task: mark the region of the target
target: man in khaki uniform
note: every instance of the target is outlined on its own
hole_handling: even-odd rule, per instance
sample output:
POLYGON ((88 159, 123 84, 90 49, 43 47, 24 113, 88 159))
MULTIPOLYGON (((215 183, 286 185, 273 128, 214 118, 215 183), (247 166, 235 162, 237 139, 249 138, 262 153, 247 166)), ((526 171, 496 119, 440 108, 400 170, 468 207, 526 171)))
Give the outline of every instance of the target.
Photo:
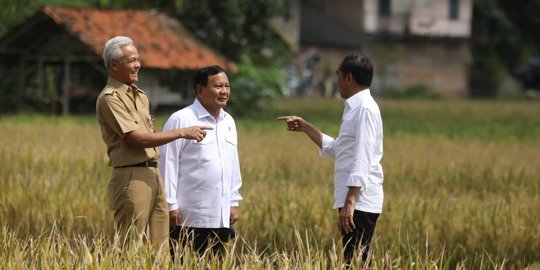
POLYGON ((122 241, 125 242, 131 227, 136 235, 148 237, 151 243, 160 246, 167 243, 168 235, 169 214, 168 207, 163 191, 162 182, 158 166, 159 153, 156 147, 179 138, 183 138, 201 141, 206 134, 206 130, 212 128, 201 126, 196 126, 155 133, 153 127, 152 118, 149 112, 149 102, 146 94, 135 85, 138 80, 138 72, 140 68, 139 56, 131 38, 119 36, 111 39, 106 43, 103 52, 104 62, 109 75, 107 84, 97 99, 96 109, 103 140, 107 147, 107 151, 113 171, 109 186, 109 194, 110 206, 114 213, 114 219, 122 241))

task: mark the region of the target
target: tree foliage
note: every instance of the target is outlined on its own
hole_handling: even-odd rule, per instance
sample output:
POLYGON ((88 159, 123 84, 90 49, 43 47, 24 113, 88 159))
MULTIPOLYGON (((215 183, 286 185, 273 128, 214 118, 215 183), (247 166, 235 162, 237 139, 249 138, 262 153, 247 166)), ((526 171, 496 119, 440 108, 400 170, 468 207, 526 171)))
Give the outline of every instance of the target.
POLYGON ((285 88, 285 74, 281 68, 277 65, 271 65, 263 67, 259 67, 255 66, 248 55, 242 55, 238 64, 238 71, 230 76, 231 83, 233 90, 230 101, 234 114, 240 116, 250 115, 253 116, 259 112, 259 106, 261 101, 265 99, 270 99, 278 96, 282 96, 285 88))
POLYGON ((45 5, 62 6, 60 5, 78 6, 76 7, 85 6, 90 6, 88 1, 80 0, 41 0, 37 1, 33 0, 0 0, 0 36, 4 34, 9 28, 16 24, 21 22, 25 19, 30 16, 34 13, 40 8, 45 5))
POLYGON ((215 49, 234 61, 239 61, 241 56, 246 54, 257 60, 257 64, 265 64, 270 59, 283 59, 283 54, 287 53, 288 49, 268 24, 269 19, 284 12, 284 3, 280 0, 233 0, 223 1, 201 0, 184 0, 178 8, 176 15, 183 23, 190 30, 199 38, 215 49))
POLYGON ((536 14, 540 9, 540 0, 518 1, 496 0, 474 0, 473 10, 472 53, 473 59, 470 76, 471 96, 476 97, 493 97, 497 95, 498 88, 502 82, 504 74, 515 74, 517 68, 522 65, 532 56, 537 55, 540 51, 540 34, 535 29, 540 29, 540 18, 536 14))

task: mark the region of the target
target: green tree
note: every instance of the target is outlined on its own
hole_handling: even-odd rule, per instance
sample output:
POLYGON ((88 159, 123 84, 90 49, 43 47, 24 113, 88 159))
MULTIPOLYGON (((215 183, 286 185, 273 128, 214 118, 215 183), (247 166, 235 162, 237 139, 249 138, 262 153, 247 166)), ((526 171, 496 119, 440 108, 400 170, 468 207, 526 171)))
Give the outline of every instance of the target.
POLYGON ((474 0, 473 9, 472 52, 472 63, 470 75, 471 97, 495 97, 505 74, 511 74, 515 75, 514 71, 532 56, 540 53, 540 34, 535 30, 540 28, 540 17, 536 16, 537 11, 540 10, 540 0, 518 1, 496 0, 474 0))
POLYGON ((240 60, 240 55, 247 54, 254 58, 261 59, 279 59, 281 54, 287 51, 285 46, 268 24, 269 19, 284 12, 284 6, 282 0, 232 0, 224 1, 202 0, 184 0, 180 6, 177 15, 184 25, 189 29, 198 37, 203 40, 213 48, 235 61, 240 60))
POLYGON ((41 0, 37 1, 33 0, 0 0, 0 36, 4 34, 8 29, 16 24, 21 22, 30 16, 34 13, 40 8, 46 5, 51 5, 56 6, 65 5, 82 7, 87 6, 92 6, 93 3, 88 3, 88 1, 82 0, 41 0))
POLYGON ((232 93, 230 103, 233 113, 238 116, 244 116, 248 115, 252 116, 257 115, 262 100, 272 98, 283 95, 283 90, 285 87, 285 74, 279 66, 275 65, 271 65, 263 67, 256 67, 252 62, 248 55, 242 55, 238 64, 238 71, 229 76, 231 81, 232 93))
POLYGON ((12 1, 6 0, 0 0, 0 35, 2 35, 12 26, 19 22, 33 13, 38 8, 38 4, 36 2, 29 0, 12 1))
POLYGON ((538 0, 519 1, 497 0, 500 7, 504 12, 506 16, 512 23, 515 27, 514 30, 517 31, 521 38, 535 47, 536 51, 540 51, 540 32, 537 30, 540 29, 540 16, 537 15, 540 10, 540 1, 538 0))
POLYGON ((234 90, 231 102, 232 109, 236 115, 253 115, 257 113, 261 99, 263 99, 281 95, 285 81, 285 75, 280 67, 291 54, 289 48, 273 30, 268 23, 271 18, 284 12, 284 4, 282 0, 233 0, 223 1, 201 0, 183 0, 177 7, 176 15, 183 24, 196 36, 212 48, 234 61, 238 64, 238 72, 231 75, 231 83, 234 90))

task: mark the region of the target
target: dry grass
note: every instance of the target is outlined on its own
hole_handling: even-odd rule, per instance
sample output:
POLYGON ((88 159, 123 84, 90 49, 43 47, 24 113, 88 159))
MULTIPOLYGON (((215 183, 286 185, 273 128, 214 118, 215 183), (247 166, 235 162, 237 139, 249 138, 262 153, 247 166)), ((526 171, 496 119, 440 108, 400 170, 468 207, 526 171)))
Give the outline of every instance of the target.
MULTIPOLYGON (((373 248, 375 255, 373 265, 375 269, 524 269, 538 269, 540 261, 540 226, 536 218, 540 209, 540 105, 528 102, 404 102, 384 101, 380 103, 385 123, 385 206, 377 227, 373 248)), ((110 171, 98 128, 93 117, 53 118, 34 116, 13 116, 0 118, 0 245, 0 269, 44 268, 49 269, 80 268, 89 269, 169 268, 168 260, 157 256, 145 245, 136 245, 127 253, 118 249, 112 237, 112 213, 108 210, 106 189, 110 171)), ((256 119, 238 119, 241 162, 244 181, 240 221, 237 226, 240 236, 231 246, 235 255, 228 255, 221 267, 208 260, 187 259, 184 263, 186 269, 222 268, 253 269, 332 269, 341 266, 339 235, 334 225, 337 212, 332 209, 332 160, 319 158, 316 147, 302 134, 290 134, 273 117, 282 114, 300 114, 332 134, 336 133, 342 108, 339 101, 309 100, 275 101, 256 119)), ((158 126, 166 119, 161 116, 158 126)))

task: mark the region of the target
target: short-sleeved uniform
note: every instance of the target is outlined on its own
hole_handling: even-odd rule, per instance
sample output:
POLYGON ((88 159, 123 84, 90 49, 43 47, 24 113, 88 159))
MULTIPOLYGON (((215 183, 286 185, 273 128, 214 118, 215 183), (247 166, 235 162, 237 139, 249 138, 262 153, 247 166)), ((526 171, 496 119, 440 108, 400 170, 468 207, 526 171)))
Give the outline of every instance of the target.
POLYGON ((149 107, 149 102, 146 94, 135 86, 129 86, 109 77, 107 84, 98 97, 96 105, 96 112, 104 143, 107 145, 107 152, 110 159, 110 164, 113 168, 112 177, 109 184, 109 194, 110 206, 114 213, 115 222, 123 237, 127 233, 130 225, 134 224, 138 232, 148 234, 152 243, 159 244, 166 242, 168 235, 168 207, 163 191, 160 173, 158 167, 133 166, 148 161, 158 160, 159 153, 157 148, 137 148, 127 143, 124 139, 126 134, 136 130, 147 133, 154 132, 149 107), (137 92, 137 96, 134 101, 133 91, 137 92))

